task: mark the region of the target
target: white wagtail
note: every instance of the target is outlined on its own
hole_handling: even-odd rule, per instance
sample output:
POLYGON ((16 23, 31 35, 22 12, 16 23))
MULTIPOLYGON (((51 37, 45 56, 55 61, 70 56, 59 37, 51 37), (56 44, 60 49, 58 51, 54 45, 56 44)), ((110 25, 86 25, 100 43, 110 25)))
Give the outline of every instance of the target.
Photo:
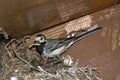
POLYGON ((100 29, 101 28, 97 26, 99 25, 95 25, 95 26, 88 28, 84 33, 83 31, 80 35, 69 38, 65 38, 51 39, 47 39, 44 35, 40 34, 35 37, 35 40, 33 44, 29 46, 29 48, 34 47, 35 47, 37 52, 41 55, 42 55, 47 58, 58 57, 64 52, 72 45, 77 41, 82 39, 91 34, 100 29))

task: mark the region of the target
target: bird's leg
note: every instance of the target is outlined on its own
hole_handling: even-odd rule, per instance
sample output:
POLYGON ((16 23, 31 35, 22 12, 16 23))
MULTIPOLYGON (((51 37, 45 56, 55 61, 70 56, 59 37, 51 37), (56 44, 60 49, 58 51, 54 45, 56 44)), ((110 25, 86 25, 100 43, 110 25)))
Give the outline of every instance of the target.
POLYGON ((44 61, 43 65, 46 65, 48 61, 48 57, 44 57, 44 55, 42 55, 42 57, 44 61))
POLYGON ((44 58, 45 62, 44 65, 46 65, 48 61, 48 58, 44 58))

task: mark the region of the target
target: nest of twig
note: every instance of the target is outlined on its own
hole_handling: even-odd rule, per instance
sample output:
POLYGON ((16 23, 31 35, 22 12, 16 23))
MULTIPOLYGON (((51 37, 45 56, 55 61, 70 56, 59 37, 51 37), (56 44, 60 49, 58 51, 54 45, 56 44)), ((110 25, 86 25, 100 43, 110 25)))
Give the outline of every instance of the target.
POLYGON ((30 37, 29 36, 24 37, 24 38, 19 40, 13 39, 10 41, 5 45, 3 45, 4 47, 1 53, 1 62, 0 60, 1 66, 1 70, 0 75, 1 73, 0 79, 5 80, 9 80, 7 79, 13 80, 11 79, 18 80, 69 80, 102 80, 99 78, 94 74, 93 75, 93 71, 96 69, 90 66, 83 67, 79 67, 77 66, 78 62, 72 63, 73 62, 71 57, 69 56, 63 58, 62 56, 61 60, 56 59, 58 58, 49 59, 47 66, 43 65, 43 61, 44 62, 40 55, 34 50, 29 50, 28 47, 28 42, 27 44, 26 39, 30 39, 30 37), (65 62, 68 60, 70 62, 65 62))

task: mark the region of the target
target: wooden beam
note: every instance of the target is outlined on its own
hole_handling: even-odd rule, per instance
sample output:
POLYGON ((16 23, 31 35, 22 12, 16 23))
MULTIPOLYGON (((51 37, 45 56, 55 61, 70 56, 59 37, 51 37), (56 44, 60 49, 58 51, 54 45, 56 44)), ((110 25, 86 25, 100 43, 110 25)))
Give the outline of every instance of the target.
POLYGON ((6 0, 0 0, 0 22, 1 26, 0 27, 4 28, 5 31, 9 34, 14 37, 17 36, 33 33, 41 31, 47 29, 51 27, 53 27, 58 24, 60 24, 64 22, 69 21, 73 19, 78 18, 82 16, 96 11, 110 6, 116 3, 119 0, 59 0, 33 0, 10 0, 12 1, 6 0))

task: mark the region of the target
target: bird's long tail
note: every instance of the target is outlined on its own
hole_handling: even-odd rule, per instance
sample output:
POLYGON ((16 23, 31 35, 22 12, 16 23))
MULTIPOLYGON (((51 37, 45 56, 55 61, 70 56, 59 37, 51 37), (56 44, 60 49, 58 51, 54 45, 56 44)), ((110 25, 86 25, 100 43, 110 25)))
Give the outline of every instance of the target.
POLYGON ((94 26, 87 29, 88 30, 82 33, 76 37, 75 36, 74 41, 77 41, 82 39, 86 37, 100 29, 102 28, 97 26, 99 25, 94 25, 94 26))

